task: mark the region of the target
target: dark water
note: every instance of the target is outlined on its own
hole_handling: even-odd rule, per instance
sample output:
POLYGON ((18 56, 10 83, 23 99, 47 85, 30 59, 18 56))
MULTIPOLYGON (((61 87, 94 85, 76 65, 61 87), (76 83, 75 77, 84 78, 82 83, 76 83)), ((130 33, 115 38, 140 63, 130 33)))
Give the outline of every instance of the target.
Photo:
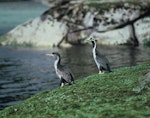
MULTIPOLYGON (((46 49, 24 48, 4 47, 0 47, 0 109, 2 109, 8 106, 20 103, 21 102, 25 99, 26 99, 32 95, 45 90, 49 90, 55 88, 59 86, 59 80, 55 73, 53 65, 54 61, 54 59, 45 55, 46 53, 50 53, 54 51, 56 51, 60 53, 62 57, 62 63, 65 64, 69 65, 73 71, 75 75, 76 79, 80 79, 89 75, 93 74, 98 73, 98 72, 92 57, 91 47, 90 45, 87 45, 83 46, 79 46, 70 48, 62 49, 54 48, 56 49, 46 49)), ((118 47, 110 46, 98 46, 99 51, 104 54, 106 55, 110 62, 111 66, 112 69, 121 67, 126 66, 130 66, 138 64, 150 60, 150 48, 139 47, 133 48, 135 47, 117 46, 118 47)))

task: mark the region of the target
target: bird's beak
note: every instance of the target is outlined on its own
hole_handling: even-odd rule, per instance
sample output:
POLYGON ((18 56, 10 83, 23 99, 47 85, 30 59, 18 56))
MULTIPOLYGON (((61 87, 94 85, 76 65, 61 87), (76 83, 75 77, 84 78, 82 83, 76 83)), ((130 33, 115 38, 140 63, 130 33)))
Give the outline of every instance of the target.
POLYGON ((46 54, 46 56, 53 56, 53 54, 46 54))
POLYGON ((89 37, 85 39, 86 42, 90 42, 91 41, 91 37, 89 37))
POLYGON ((91 38, 89 37, 85 39, 85 43, 89 43, 90 45, 91 41, 91 38))

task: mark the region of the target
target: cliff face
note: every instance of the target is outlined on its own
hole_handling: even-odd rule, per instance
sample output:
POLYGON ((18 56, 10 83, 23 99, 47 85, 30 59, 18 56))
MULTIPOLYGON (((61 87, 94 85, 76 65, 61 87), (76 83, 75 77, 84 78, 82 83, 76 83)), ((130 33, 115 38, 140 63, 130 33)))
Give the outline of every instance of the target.
POLYGON ((143 1, 143 0, 136 2, 137 1, 117 0, 112 1, 96 0, 92 1, 88 0, 45 0, 44 3, 46 2, 51 8, 43 14, 38 18, 21 25, 10 32, 6 36, 7 40, 2 44, 7 44, 11 42, 10 39, 20 43, 26 41, 33 43, 38 46, 41 45, 55 45, 53 44, 59 45, 65 40, 72 44, 78 44, 82 43, 82 39, 84 39, 91 35, 97 39, 98 43, 105 44, 122 44, 127 43, 138 46, 142 42, 150 37, 149 31, 150 33, 150 18, 147 16, 150 15, 150 2, 147 0, 143 1), (23 27, 25 25, 30 28, 23 27))

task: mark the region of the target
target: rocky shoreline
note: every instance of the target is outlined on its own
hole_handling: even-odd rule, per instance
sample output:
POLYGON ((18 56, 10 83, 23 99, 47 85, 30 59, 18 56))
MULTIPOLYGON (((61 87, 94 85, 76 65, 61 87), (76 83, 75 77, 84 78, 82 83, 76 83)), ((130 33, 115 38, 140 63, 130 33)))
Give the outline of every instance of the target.
POLYGON ((4 35, 5 40, 0 44, 5 45, 10 45, 13 43, 17 44, 28 43, 34 46, 58 46, 62 45, 63 46, 67 44, 83 44, 85 39, 90 35, 91 35, 97 39, 99 44, 110 45, 127 44, 137 46, 141 44, 148 43, 150 40, 150 16, 149 18, 150 12, 150 7, 149 9, 150 2, 146 0, 144 1, 131 1, 123 0, 125 1, 120 0, 112 2, 108 1, 104 2, 103 0, 101 1, 97 0, 91 1, 80 0, 82 1, 74 0, 65 0, 67 1, 60 0, 52 1, 54 0, 49 0, 51 7, 48 11, 46 11, 40 16, 25 23, 18 26, 11 31, 4 35))

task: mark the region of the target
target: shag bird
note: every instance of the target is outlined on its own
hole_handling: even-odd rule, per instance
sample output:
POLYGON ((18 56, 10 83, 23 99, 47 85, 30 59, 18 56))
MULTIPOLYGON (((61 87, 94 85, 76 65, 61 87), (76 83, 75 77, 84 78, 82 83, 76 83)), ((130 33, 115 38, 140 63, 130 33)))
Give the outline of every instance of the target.
POLYGON ((74 76, 71 70, 71 68, 70 70, 67 66, 61 65, 61 58, 59 53, 55 52, 51 53, 53 54, 45 54, 48 56, 54 56, 56 59, 54 63, 54 65, 55 71, 60 80, 60 85, 61 87, 65 85, 72 85, 74 82, 74 76))
POLYGON ((96 40, 92 37, 91 37, 88 39, 87 40, 92 42, 93 50, 92 51, 94 60, 98 68, 99 72, 99 74, 101 74, 105 72, 106 71, 111 72, 110 65, 108 59, 103 55, 97 51, 96 46, 96 40))

